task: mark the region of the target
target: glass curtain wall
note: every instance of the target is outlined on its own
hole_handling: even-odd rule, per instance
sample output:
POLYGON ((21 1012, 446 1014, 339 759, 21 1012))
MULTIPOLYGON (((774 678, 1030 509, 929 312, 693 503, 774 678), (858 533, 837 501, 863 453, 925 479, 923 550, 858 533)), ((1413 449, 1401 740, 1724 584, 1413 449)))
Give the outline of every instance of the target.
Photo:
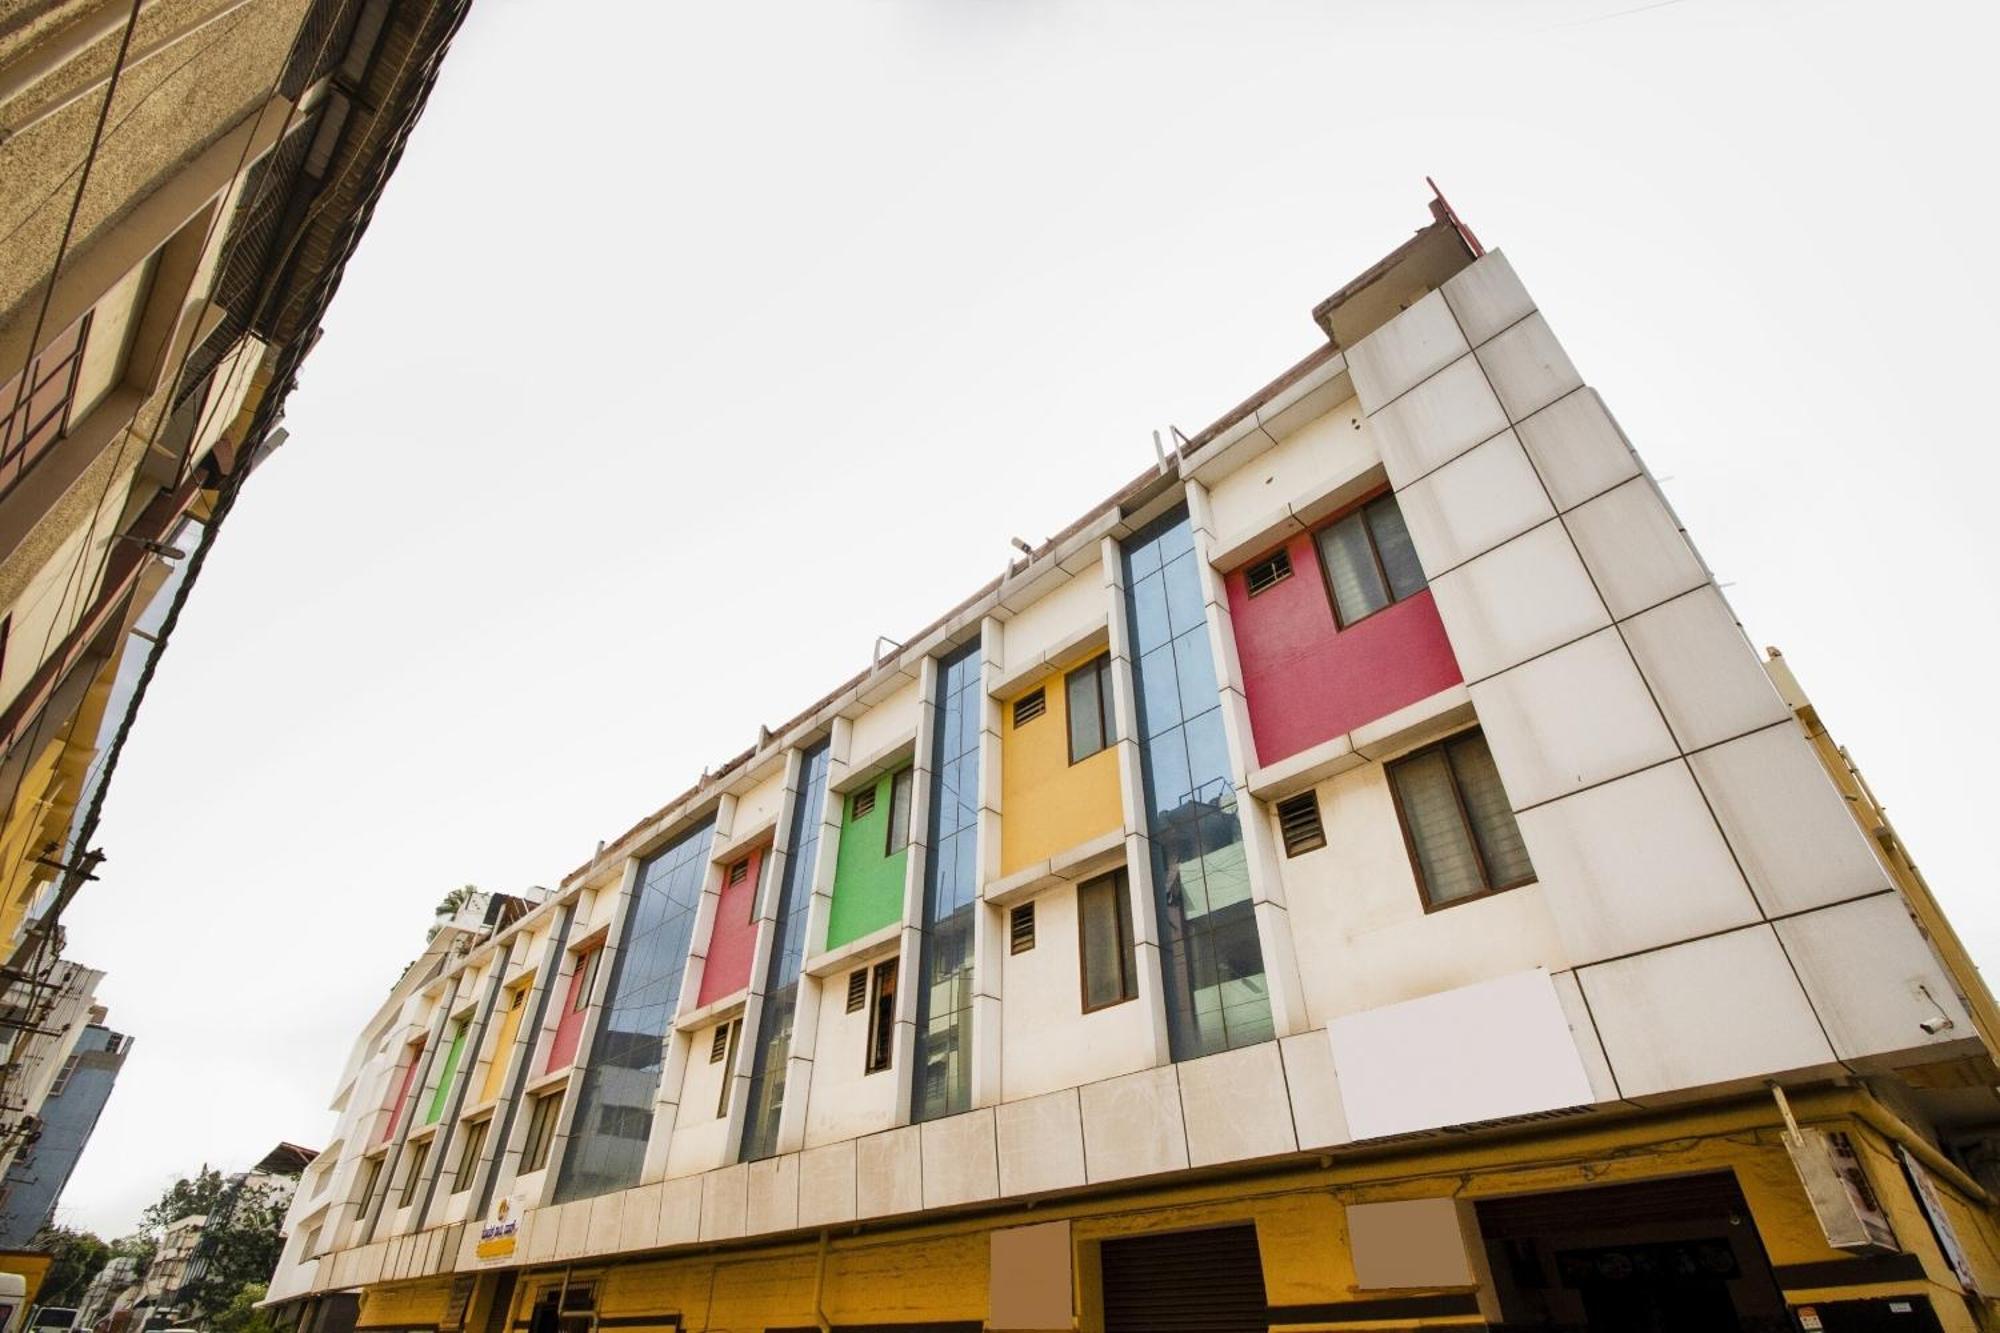
POLYGON ((583 1079, 556 1193, 558 1202, 593 1196, 637 1185, 652 1124, 667 1039, 678 1002, 696 914, 709 862, 712 823, 704 823, 646 861, 638 871, 621 944, 612 966, 604 1010, 583 1079))
POLYGON ((913 1102, 913 1117, 920 1121, 963 1112, 970 1107, 971 1016, 973 1000, 973 931, 977 891, 976 830, 979 801, 979 750, 982 727, 980 654, 977 642, 938 662, 938 697, 934 704, 929 844, 926 857, 913 1102))
POLYGON ((1122 550, 1153 881, 1172 1057, 1178 1061, 1271 1039, 1274 1033, 1223 720, 1189 518, 1183 507, 1155 521, 1126 542, 1122 550))
POLYGON ((822 742, 802 755, 798 794, 791 815, 789 844, 780 885, 773 940, 753 1061, 742 1147, 743 1160, 761 1160, 775 1154, 805 946, 811 887, 826 795, 829 760, 827 743, 822 742))

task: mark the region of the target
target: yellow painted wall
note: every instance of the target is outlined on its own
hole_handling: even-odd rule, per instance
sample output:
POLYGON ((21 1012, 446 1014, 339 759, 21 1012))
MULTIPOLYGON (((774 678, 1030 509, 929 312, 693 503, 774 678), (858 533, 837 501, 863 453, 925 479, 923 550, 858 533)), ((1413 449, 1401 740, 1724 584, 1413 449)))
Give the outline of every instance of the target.
POLYGON ((366 1288, 362 1293, 356 1324, 357 1328, 406 1327, 438 1324, 448 1309, 451 1279, 445 1278, 418 1283, 366 1288))
MULTIPOLYGON (((1072 1224, 1080 1333, 1101 1329, 1096 1258, 1102 1241, 1126 1235, 1252 1222, 1257 1228, 1268 1301, 1275 1307, 1337 1304, 1380 1296, 1359 1288, 1349 1250, 1346 1209, 1355 1203, 1438 1197, 1474 1199, 1719 1171, 1733 1172, 1773 1265, 1848 1261, 1827 1246, 1784 1150, 1772 1104, 1754 1100, 1667 1115, 1581 1121, 1527 1138, 1438 1142, 1396 1152, 1338 1156, 1289 1171, 1147 1189, 949 1217, 858 1235, 835 1232, 828 1247, 821 1305, 834 1325, 982 1320, 987 1313, 989 1236, 994 1228, 1063 1219, 1072 1224)), ((599 1282, 599 1313, 622 1318, 679 1313, 688 1333, 812 1325, 818 1250, 811 1239, 696 1255, 575 1266, 573 1280, 599 1282)), ((1942 1268, 1934 1241, 1895 1162, 1884 1119, 1855 1096, 1805 1093, 1794 1099, 1803 1121, 1851 1135, 1904 1246, 1921 1259, 1930 1280, 1786 1293, 1795 1303, 1899 1292, 1929 1295, 1951 1333, 1974 1333, 1976 1324, 1942 1268)), ((371 1291, 363 1302, 362 1325, 432 1322, 444 1288, 427 1284, 371 1291)), ((1982 1275, 1994 1237, 1993 1213, 1939 1177, 1935 1180, 1982 1275)), ((522 1280, 516 1313, 524 1312, 536 1287, 560 1278, 562 1264, 522 1280)), ((1399 1320, 1396 1327, 1463 1325, 1467 1316, 1399 1320)))
POLYGON ((1011 699, 1002 702, 1002 764, 1001 876, 1006 876, 1095 837, 1117 830, 1123 824, 1116 746, 1109 747, 1075 765, 1069 763, 1067 711, 1063 672, 1057 671, 1017 692, 1016 699, 1038 688, 1046 689, 1046 713, 1016 730, 1011 699))

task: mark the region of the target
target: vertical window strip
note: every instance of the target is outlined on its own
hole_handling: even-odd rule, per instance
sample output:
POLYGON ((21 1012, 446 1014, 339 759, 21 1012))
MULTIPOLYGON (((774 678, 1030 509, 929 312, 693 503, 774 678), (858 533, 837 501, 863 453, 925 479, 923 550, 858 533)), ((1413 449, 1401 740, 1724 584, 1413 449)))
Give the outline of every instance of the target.
POLYGON ((575 1126, 567 1145, 555 1197, 560 1202, 602 1194, 638 1184, 663 1066, 665 1043, 679 999, 697 909, 710 863, 712 824, 704 822, 643 862, 635 878, 619 949, 611 961, 603 1005, 579 1091, 575 1126))
POLYGON ((929 847, 924 869, 923 928, 917 983, 918 1016, 912 1114, 919 1122, 969 1110, 974 902, 977 890, 976 840, 980 739, 983 728, 979 645, 975 642, 937 663, 938 698, 931 704, 933 723, 929 847))
POLYGON ((797 795, 793 805, 762 1008, 750 1074, 749 1107, 743 1128, 742 1159, 759 1160, 775 1155, 785 1092, 785 1078, 805 945, 805 931, 830 767, 828 745, 822 742, 802 754, 797 795))
POLYGON ((905 849, 910 841, 910 823, 915 769, 906 767, 894 774, 890 781, 891 793, 886 849, 887 855, 893 855, 905 849))
POLYGON ((1138 735, 1171 1054, 1177 1061, 1268 1040, 1274 1033, 1239 818, 1190 522, 1186 510, 1177 508, 1125 542, 1122 555, 1138 708, 1138 735))
POLYGON ((897 986, 898 960, 892 958, 874 965, 870 973, 869 1024, 864 1072, 870 1074, 889 1070, 893 1060, 895 999, 897 986))

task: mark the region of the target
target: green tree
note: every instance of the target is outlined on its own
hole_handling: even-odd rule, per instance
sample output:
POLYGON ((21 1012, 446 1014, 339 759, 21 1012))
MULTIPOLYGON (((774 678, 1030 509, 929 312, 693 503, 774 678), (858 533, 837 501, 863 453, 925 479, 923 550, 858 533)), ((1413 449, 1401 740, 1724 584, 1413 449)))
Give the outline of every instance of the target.
POLYGON ((282 1228, 289 1194, 267 1183, 250 1183, 239 1188, 231 1199, 222 1201, 203 1230, 194 1273, 182 1287, 184 1315, 204 1328, 235 1301, 245 1285, 266 1283, 277 1265, 283 1246, 282 1228))
MULTIPOLYGON (((251 1308, 277 1264, 284 1243, 281 1230, 290 1192, 263 1180, 233 1183, 205 1165, 195 1176, 178 1180, 142 1216, 142 1233, 155 1239, 168 1224, 196 1214, 208 1218, 190 1263, 190 1275, 180 1290, 178 1315, 182 1323, 207 1328, 242 1299, 242 1318, 263 1317, 251 1308), (246 1287, 259 1286, 259 1294, 243 1298, 246 1287)), ((259 1329, 246 1329, 242 1333, 264 1333, 259 1329)))
POLYGON ((228 1186, 223 1174, 204 1164, 193 1177, 183 1177, 168 1188, 157 1202, 146 1209, 141 1217, 141 1232, 155 1239, 170 1224, 190 1216, 211 1214, 215 1210, 228 1186))
POLYGON ((275 1333, 266 1311, 256 1308, 256 1303, 264 1298, 269 1286, 263 1282, 251 1282, 239 1287, 227 1304, 210 1319, 207 1326, 214 1333, 275 1333))
MULTIPOLYGON (((446 893, 435 908, 435 915, 442 919, 453 915, 468 903, 480 892, 476 885, 468 883, 446 893)), ((442 926, 434 924, 427 933, 427 941, 433 938, 442 926)))
POLYGON ((80 1304, 84 1291, 111 1256, 111 1247, 94 1233, 58 1226, 48 1226, 38 1233, 31 1244, 31 1248, 52 1254, 52 1262, 37 1299, 44 1306, 74 1307, 80 1304))

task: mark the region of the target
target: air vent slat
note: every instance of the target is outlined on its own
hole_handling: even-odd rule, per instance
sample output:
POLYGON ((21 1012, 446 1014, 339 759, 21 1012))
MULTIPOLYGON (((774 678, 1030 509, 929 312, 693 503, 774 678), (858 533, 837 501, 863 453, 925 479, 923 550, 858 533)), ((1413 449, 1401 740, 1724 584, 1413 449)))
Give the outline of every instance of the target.
POLYGON ((1288 858, 1327 846, 1316 792, 1308 791, 1279 801, 1276 806, 1285 853, 1288 858))
POLYGON ((1035 921, 1035 903, 1029 902, 1011 908, 1009 920, 1010 953, 1018 954, 1034 948, 1036 940, 1035 921))
POLYGON ((849 973, 846 1000, 846 1012, 856 1012, 863 1008, 866 1001, 868 972, 866 968, 861 968, 849 973))
POLYGON ((1017 728, 1043 715, 1046 711, 1046 688, 1039 688, 1015 701, 1013 708, 1013 724, 1017 728))

